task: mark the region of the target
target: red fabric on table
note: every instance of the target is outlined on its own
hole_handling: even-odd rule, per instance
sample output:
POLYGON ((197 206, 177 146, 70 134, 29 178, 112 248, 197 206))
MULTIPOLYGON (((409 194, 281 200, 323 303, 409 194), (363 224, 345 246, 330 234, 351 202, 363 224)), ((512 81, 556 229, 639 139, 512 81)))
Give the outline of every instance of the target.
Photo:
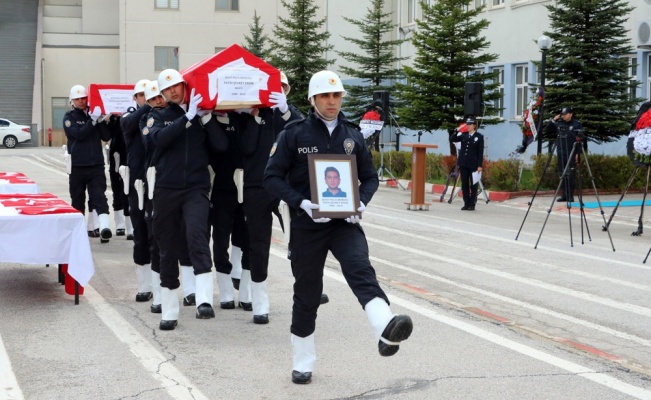
POLYGON ((46 194, 32 195, 8 194, 0 195, 0 203, 5 207, 11 207, 16 209, 19 213, 27 215, 61 214, 70 213, 77 213, 78 211, 64 201, 48 193, 46 194))
POLYGON ((31 184, 35 183, 34 181, 28 178, 28 177, 21 173, 9 172, 0 172, 0 179, 5 180, 12 184, 17 184, 22 183, 31 184))

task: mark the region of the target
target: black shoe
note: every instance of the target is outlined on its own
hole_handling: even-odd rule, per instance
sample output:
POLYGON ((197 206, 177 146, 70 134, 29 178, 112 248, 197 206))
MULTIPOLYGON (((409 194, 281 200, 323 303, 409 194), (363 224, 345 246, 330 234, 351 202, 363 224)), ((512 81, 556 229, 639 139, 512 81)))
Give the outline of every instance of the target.
POLYGON ((112 233, 110 229, 109 228, 105 228, 101 230, 100 235, 100 242, 103 243, 108 243, 110 238, 112 237, 112 233))
POLYGON ((160 330, 174 330, 178 323, 177 324, 177 320, 161 320, 159 327, 160 330))
POLYGON ((307 384, 311 382, 311 378, 312 374, 311 372, 299 372, 293 369, 292 374, 292 382, 296 384, 307 384))
POLYGON ((252 303, 240 302, 238 302, 238 307, 242 308, 245 311, 252 311, 252 303))
POLYGON ((97 229, 94 229, 93 234, 94 232, 94 237, 100 237, 100 233, 99 228, 95 228, 97 229))
POLYGON ((320 304, 325 304, 329 302, 329 298, 327 294, 323 293, 322 292, 320 299, 320 304))
MULTIPOLYGON (((411 318, 406 315, 395 315, 381 334, 383 338, 391 342, 400 342, 407 339, 411 335, 413 328, 413 324, 411 318)), ((381 356, 393 356, 399 349, 399 345, 393 345, 385 343, 381 339, 378 343, 378 349, 381 356)))
POLYGON ((127 240, 134 240, 134 235, 132 234, 128 234, 126 237, 127 240))
POLYGON ((152 304, 150 307, 150 309, 151 313, 155 313, 157 314, 162 313, 162 305, 160 304, 152 304))
POLYGON ((475 210, 475 206, 473 205, 469 206, 467 208, 468 211, 473 211, 475 210))
POLYGON ((116 236, 125 236, 126 232, 125 233, 125 229, 116 229, 116 236))
POLYGON ((211 305, 207 303, 203 303, 197 307, 196 316, 197 319, 207 319, 214 318, 215 314, 213 309, 211 305))
POLYGON ((136 296, 136 302, 146 302, 150 300, 153 297, 152 292, 138 292, 136 296))
POLYGON ((239 290, 240 283, 240 279, 236 278, 230 278, 232 279, 233 287, 237 290, 239 290))
POLYGON ((264 314, 260 315, 254 315, 253 318, 253 322, 256 324, 268 324, 269 322, 268 314, 264 314))
POLYGON ((235 307, 235 302, 233 301, 228 301, 226 302, 221 302, 220 304, 220 308, 223 309, 234 309, 235 307))
POLYGON ((460 209, 463 210, 468 210, 469 208, 469 206, 465 205, 460 209))
POLYGON ((99 237, 99 231, 97 230, 87 231, 88 235, 88 237, 92 237, 94 238, 99 237))
POLYGON ((183 306, 191 306, 196 305, 195 295, 196 294, 192 293, 183 298, 183 306))
POLYGON ((556 201, 557 202, 566 202, 567 200, 568 199, 564 196, 559 197, 556 201))

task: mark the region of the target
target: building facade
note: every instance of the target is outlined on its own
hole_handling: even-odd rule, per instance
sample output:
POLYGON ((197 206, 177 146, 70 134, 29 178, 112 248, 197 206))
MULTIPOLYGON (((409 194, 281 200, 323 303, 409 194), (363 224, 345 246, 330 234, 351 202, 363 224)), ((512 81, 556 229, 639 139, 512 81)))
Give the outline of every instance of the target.
MULTIPOLYGON (((133 83, 142 78, 155 79, 161 70, 168 68, 183 69, 234 43, 241 44, 250 33, 254 12, 258 15, 266 33, 272 37, 274 24, 280 24, 279 17, 288 18, 286 11, 279 0, 41 0, 42 19, 41 58, 42 88, 34 101, 34 116, 43 122, 38 126, 60 131, 62 117, 68 107, 68 89, 75 84, 106 83, 133 83)), ((491 22, 484 34, 492 44, 487 51, 498 55, 498 59, 490 65, 478 66, 486 71, 499 71, 503 110, 497 116, 504 122, 481 130, 486 134, 487 154, 490 159, 506 158, 520 142, 521 114, 532 96, 528 84, 537 82, 539 74, 534 63, 542 57, 535 40, 550 28, 546 5, 555 5, 555 0, 471 0, 469 7, 486 6, 480 16, 491 22)), ((627 22, 632 52, 618 56, 627 57, 638 67, 630 69, 631 79, 642 82, 635 96, 651 99, 651 40, 648 36, 648 29, 651 24, 651 0, 630 1, 635 8, 627 22)), ((342 18, 363 19, 371 1, 313 0, 318 9, 317 18, 326 18, 325 28, 331 35, 328 42, 338 51, 357 51, 344 37, 359 36, 357 28, 342 18)), ((410 38, 422 13, 419 0, 385 0, 385 12, 391 13, 397 28, 387 39, 410 38)), ((422 142, 439 144, 439 152, 447 153, 447 134, 422 134, 422 142)), ((590 150, 613 154, 625 154, 624 144, 618 142, 590 150)), ((396 55, 409 58, 416 52, 410 41, 396 48, 396 55)), ((337 72, 344 61, 333 51, 326 53, 327 58, 334 61, 332 68, 337 72)), ((383 140, 394 144, 397 124, 385 130, 383 140)), ((416 133, 402 128, 404 134, 399 141, 406 143, 416 141, 416 133)), ((402 64, 410 65, 409 59, 402 64)))

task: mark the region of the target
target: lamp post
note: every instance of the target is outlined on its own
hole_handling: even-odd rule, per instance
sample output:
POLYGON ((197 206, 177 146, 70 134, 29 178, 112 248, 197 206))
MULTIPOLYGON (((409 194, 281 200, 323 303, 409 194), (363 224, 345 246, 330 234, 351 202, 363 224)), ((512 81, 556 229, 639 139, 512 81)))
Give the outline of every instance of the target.
POLYGON ((542 125, 544 109, 545 95, 545 83, 546 61, 546 53, 551 47, 553 43, 552 39, 545 35, 543 35, 537 39, 537 44, 540 49, 542 53, 541 66, 541 78, 540 87, 541 101, 538 118, 537 129, 538 138, 537 143, 537 154, 542 154, 542 125))

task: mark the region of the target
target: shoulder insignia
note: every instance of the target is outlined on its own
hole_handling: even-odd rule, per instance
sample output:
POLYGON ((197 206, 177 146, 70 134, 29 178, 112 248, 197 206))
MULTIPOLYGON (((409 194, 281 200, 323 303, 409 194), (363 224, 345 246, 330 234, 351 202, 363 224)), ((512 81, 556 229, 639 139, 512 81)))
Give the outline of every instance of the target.
POLYGON ((277 143, 274 143, 270 152, 270 157, 274 155, 276 151, 277 147, 277 143))
POLYGON ((71 124, 70 120, 65 120, 64 124, 66 128, 67 127, 70 127, 71 125, 71 124))
POLYGON ((154 118, 152 117, 150 117, 147 121, 146 125, 149 129, 150 128, 153 126, 154 122, 154 118))
POLYGON ((149 132, 149 128, 145 127, 144 129, 143 127, 142 134, 146 136, 146 134, 147 136, 149 132))

